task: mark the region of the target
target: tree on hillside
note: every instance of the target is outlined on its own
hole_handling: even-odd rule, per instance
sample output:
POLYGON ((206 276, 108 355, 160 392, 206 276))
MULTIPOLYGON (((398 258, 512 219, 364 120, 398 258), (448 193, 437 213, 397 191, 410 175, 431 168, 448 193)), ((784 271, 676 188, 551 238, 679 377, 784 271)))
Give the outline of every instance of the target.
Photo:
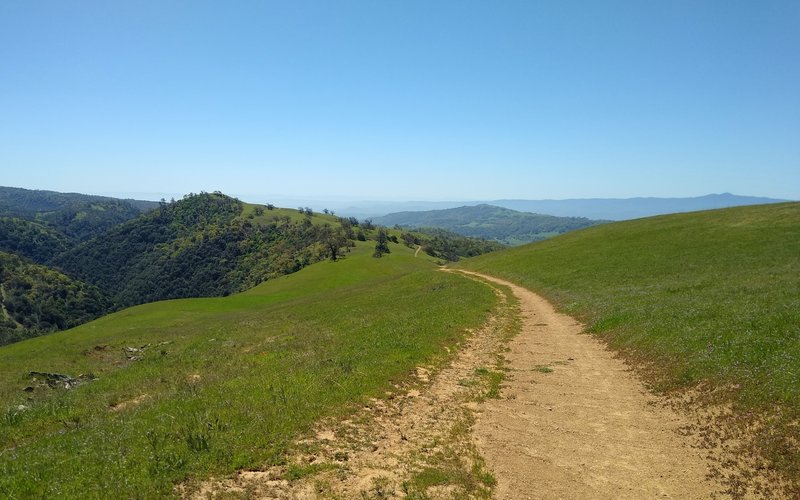
POLYGON ((352 225, 349 219, 345 218, 339 218, 339 222, 343 231, 345 235, 348 239, 355 239, 355 233, 352 225))
POLYGON ((401 233, 401 238, 406 246, 412 248, 415 246, 420 244, 420 240, 412 234, 407 232, 401 233))
POLYGON ((342 229, 339 228, 335 229, 328 225, 324 225, 320 231, 320 240, 324 246, 326 254, 331 260, 336 261, 341 254, 341 249, 351 246, 350 240, 346 237, 342 229))
POLYGON ((390 248, 389 250, 388 244, 389 238, 384 228, 379 229, 376 243, 375 248, 374 257, 379 258, 386 254, 390 253, 390 248))

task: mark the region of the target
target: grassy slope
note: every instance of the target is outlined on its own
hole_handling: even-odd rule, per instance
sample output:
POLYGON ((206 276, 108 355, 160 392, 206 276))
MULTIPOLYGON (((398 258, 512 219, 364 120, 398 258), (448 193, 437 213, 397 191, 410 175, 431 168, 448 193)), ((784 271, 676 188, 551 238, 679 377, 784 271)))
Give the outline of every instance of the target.
POLYGON ((692 386, 706 380, 743 414, 753 410, 778 415, 777 435, 764 436, 765 445, 779 455, 773 458, 795 473, 800 469, 800 456, 795 446, 800 433, 792 422, 800 418, 800 203, 786 203, 655 217, 590 228, 535 244, 490 254, 462 262, 463 267, 503 277, 544 294, 561 308, 585 321, 595 333, 607 339, 612 346, 625 350, 631 358, 654 363, 654 380, 664 388, 692 386))
POLYGON ((379 396, 395 381, 403 379, 415 365, 442 357, 441 345, 456 342, 466 327, 481 323, 495 302, 491 292, 480 284, 437 271, 431 262, 398 245, 383 259, 371 259, 372 245, 363 243, 342 261, 318 263, 295 274, 263 284, 243 294, 222 298, 166 301, 134 307, 67 331, 0 348, 0 401, 5 411, 0 417, 0 496, 100 497, 112 494, 147 497, 169 493, 175 481, 279 462, 287 444, 319 418, 348 410, 352 403, 367 396, 379 396), (37 388, 29 402, 21 389, 30 383, 26 373, 31 370, 76 374, 93 372, 100 379, 68 391, 37 388), (140 361, 126 361, 122 348, 151 344, 140 361), (113 405, 147 394, 145 398, 119 412, 109 411, 113 405), (31 407, 24 411, 14 410, 19 403, 31 407))

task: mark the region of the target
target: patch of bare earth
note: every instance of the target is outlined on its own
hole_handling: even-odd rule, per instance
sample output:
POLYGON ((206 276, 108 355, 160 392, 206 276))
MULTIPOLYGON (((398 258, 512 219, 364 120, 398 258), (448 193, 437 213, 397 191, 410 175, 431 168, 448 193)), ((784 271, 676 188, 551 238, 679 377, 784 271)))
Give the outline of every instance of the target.
POLYGON ((150 395, 145 393, 134 398, 127 400, 121 401, 111 406, 110 406, 109 410, 113 412, 120 412, 128 408, 132 407, 137 406, 143 402, 150 398, 150 395))
POLYGON ((552 498, 714 498, 724 489, 710 475, 712 463, 699 447, 698 439, 683 432, 689 422, 685 416, 669 408, 663 401, 648 393, 626 365, 595 338, 581 334, 583 327, 569 316, 557 313, 547 301, 526 289, 492 277, 477 275, 484 279, 509 287, 519 300, 523 317, 522 332, 512 340, 507 358, 512 371, 506 382, 504 399, 486 404, 474 428, 479 450, 498 479, 495 496, 502 499, 552 498))

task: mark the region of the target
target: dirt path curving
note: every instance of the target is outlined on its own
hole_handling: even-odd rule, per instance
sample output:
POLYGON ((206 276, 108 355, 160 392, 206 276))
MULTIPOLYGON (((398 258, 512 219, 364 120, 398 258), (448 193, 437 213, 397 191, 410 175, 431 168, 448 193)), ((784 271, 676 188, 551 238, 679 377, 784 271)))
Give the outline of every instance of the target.
POLYGON ((520 302, 523 331, 511 341, 506 358, 510 373, 504 385, 503 398, 484 405, 473 428, 478 448, 498 481, 494 496, 501 499, 552 498, 711 498, 723 489, 706 478, 711 465, 690 439, 679 434, 680 428, 687 423, 680 415, 657 403, 621 360, 617 359, 602 343, 590 336, 581 334, 582 326, 569 316, 557 313, 547 301, 525 288, 488 276, 464 272, 472 276, 509 287, 520 302))
POLYGON ((293 499, 406 498, 590 499, 647 498, 715 498, 723 488, 707 479, 711 464, 689 438, 679 433, 688 421, 647 393, 629 369, 595 338, 580 334, 582 327, 572 318, 555 312, 548 302, 528 290, 505 281, 475 273, 445 269, 493 286, 500 302, 495 315, 480 331, 473 332, 446 366, 417 366, 415 382, 399 386, 384 399, 372 399, 348 419, 319 422, 313 433, 295 443, 286 464, 178 486, 176 493, 185 498, 289 498, 293 499))

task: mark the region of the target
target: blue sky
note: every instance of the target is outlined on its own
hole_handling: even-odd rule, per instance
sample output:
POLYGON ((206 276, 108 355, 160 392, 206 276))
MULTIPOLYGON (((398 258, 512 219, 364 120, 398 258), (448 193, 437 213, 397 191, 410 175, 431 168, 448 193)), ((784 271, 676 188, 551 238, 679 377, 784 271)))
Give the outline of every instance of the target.
POLYGON ((272 195, 361 199, 432 200, 662 196, 689 196, 721 192, 799 199, 800 187, 800 2, 706 1, 409 1, 71 1, 0 1, 0 185, 93 193, 181 193, 218 190, 248 198, 272 195))

